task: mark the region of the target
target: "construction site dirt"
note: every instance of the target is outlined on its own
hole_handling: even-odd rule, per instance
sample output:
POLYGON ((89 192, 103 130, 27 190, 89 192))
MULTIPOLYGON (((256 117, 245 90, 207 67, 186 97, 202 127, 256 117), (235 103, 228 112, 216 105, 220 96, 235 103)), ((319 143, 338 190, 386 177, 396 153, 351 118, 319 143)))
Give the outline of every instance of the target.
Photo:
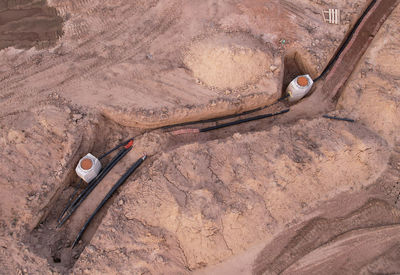
POLYGON ((400 8, 398 0, 317 1, 311 0, 179 1, 36 0, 32 1, 6 1, 0 4, 0 256, 0 274, 393 274, 400 273, 400 91, 400 70, 395 58, 400 54, 400 8), (72 194, 81 192, 91 184, 79 180, 74 168, 88 152, 99 158, 104 168, 121 150, 103 155, 118 144, 124 146, 131 138, 134 144, 60 227, 59 218, 72 194), (286 88, 295 77, 308 74, 315 82, 311 92, 300 101, 289 103, 286 88), (323 12, 332 8, 340 10, 339 24, 330 24, 324 20, 323 12), (148 158, 125 180, 117 180, 143 156, 148 158), (116 192, 110 191, 116 182, 122 183, 116 192))

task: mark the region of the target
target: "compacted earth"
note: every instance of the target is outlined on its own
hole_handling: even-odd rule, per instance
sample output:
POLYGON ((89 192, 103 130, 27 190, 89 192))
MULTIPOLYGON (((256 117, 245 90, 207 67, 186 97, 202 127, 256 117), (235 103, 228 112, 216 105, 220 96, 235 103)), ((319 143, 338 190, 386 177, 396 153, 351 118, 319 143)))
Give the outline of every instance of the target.
MULTIPOLYGON (((400 273, 400 84, 400 68, 397 61, 400 51, 400 7, 397 0, 372 1, 264 0, 140 0, 136 1, 76 0, 7 0, 0 4, 0 274, 396 274, 400 273), (135 136, 133 150, 115 166, 62 227, 57 228, 57 219, 72 194, 83 189, 75 172, 77 161, 89 152, 98 157, 119 143, 135 136), (364 19, 344 53, 327 74, 316 82, 311 95, 294 105, 281 99, 288 84, 297 75, 308 73, 315 79, 323 72, 371 2, 375 5, 364 19), (78 245, 72 248, 72 243, 84 223, 116 181, 144 153, 149 157, 103 208, 90 225, 78 245), (204 120, 258 109, 254 116, 291 109, 282 115, 204 133, 196 133, 195 129, 221 124, 204 120), (341 11, 340 24, 329 24, 323 21, 323 11, 336 7, 341 11), (350 122, 322 118, 323 114, 354 119, 350 122), (190 121, 202 121, 196 124, 181 126, 190 121)), ((101 159, 103 167, 116 153, 101 159)))

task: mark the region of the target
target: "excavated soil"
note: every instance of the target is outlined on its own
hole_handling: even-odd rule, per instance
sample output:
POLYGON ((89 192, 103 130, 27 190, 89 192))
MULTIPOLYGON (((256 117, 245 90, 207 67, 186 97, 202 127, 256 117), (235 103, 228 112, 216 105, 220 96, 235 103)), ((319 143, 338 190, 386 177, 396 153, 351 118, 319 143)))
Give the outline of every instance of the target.
POLYGON ((236 90, 252 84, 256 84, 258 80, 268 73, 271 65, 272 56, 270 52, 265 52, 255 47, 260 42, 254 41, 252 46, 247 36, 230 39, 226 39, 216 38, 199 42, 193 45, 184 56, 184 63, 192 72, 194 76, 209 87, 214 87, 221 90, 236 90), (243 40, 250 44, 249 46, 243 45, 243 40))
MULTIPOLYGON (((314 78, 322 72, 370 1, 334 1, 342 14, 340 26, 323 23, 321 11, 333 7, 322 1, 301 0, 297 1, 157 1, 50 0, 45 1, 8 1, 0 5, 0 110, 0 274, 364 274, 400 274, 400 127, 398 119, 400 115, 399 70, 394 58, 399 54, 400 8, 396 0, 377 1, 334 66, 315 86, 311 95, 293 106, 284 101, 239 118, 291 109, 288 114, 204 133, 194 133, 193 129, 217 125, 223 122, 201 122, 188 126, 158 127, 233 114, 271 104, 278 99, 289 82, 298 75, 308 73, 314 78), (89 152, 98 157, 110 148, 130 137, 135 137, 134 148, 106 177, 61 228, 56 228, 58 217, 74 191, 83 189, 74 171, 79 160, 89 152), (150 156, 98 214, 74 249, 71 244, 86 220, 113 185, 132 163, 145 153, 150 156), (321 118, 324 113, 356 119, 354 123, 321 118), (191 128, 191 134, 174 135, 172 130, 191 128)), ((104 166, 114 154, 101 160, 104 166)))

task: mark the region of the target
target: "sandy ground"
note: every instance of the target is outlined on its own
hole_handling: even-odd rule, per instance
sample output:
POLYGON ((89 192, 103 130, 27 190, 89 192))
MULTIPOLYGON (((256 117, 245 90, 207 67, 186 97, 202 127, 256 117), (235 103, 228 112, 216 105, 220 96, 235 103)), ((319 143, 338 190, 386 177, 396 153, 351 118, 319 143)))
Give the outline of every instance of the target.
MULTIPOLYGON (((205 274, 350 274, 399 273, 400 171, 399 85, 400 73, 394 57, 399 54, 400 8, 395 10, 380 30, 343 89, 331 114, 356 118, 355 124, 327 120, 317 116, 263 121, 204 134, 176 136, 155 127, 229 114, 269 104, 281 96, 282 88, 295 74, 308 72, 315 77, 322 71, 352 25, 365 7, 368 1, 337 1, 337 7, 342 9, 342 25, 323 24, 321 13, 329 5, 322 1, 184 1, 60 1, 52 0, 47 8, 42 1, 9 1, 0 7, 0 34, 14 27, 6 45, 1 41, 0 62, 0 175, 0 261, 3 274, 184 274, 194 272, 205 274), (118 142, 132 136, 137 136, 134 149, 95 190, 62 229, 55 229, 56 219, 76 185, 75 166, 80 157, 90 152, 98 156, 118 142), (77 248, 71 249, 71 242, 88 216, 125 169, 145 152, 151 156, 97 217, 77 248), (28 30, 26 20, 38 23, 28 30), (63 21, 62 33, 59 28, 60 17, 63 21)), ((306 113, 316 95, 294 107, 306 113)), ((283 103, 267 110, 273 111, 288 106, 283 103)))

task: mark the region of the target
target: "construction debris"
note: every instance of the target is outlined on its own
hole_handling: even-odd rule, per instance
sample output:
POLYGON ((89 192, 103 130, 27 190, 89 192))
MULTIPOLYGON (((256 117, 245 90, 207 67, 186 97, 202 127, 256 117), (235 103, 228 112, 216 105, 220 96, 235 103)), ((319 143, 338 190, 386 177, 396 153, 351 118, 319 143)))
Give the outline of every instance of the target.
POLYGON ((324 22, 332 24, 340 24, 340 10, 338 9, 328 9, 326 12, 326 10, 322 12, 323 17, 324 21, 324 22))

